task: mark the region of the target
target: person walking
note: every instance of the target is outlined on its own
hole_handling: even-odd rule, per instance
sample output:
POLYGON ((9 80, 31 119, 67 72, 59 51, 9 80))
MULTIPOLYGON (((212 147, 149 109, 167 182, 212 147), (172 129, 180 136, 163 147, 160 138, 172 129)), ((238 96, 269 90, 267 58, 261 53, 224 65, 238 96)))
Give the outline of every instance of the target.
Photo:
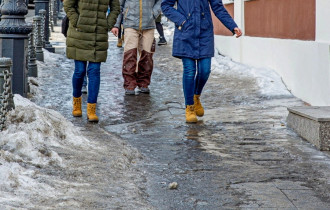
POLYGON ((73 109, 72 113, 74 117, 82 117, 82 111, 81 107, 82 99, 82 86, 87 70, 88 82, 87 115, 88 122, 98 122, 98 117, 96 114, 96 107, 100 84, 100 72, 101 62, 105 62, 107 57, 108 41, 108 31, 112 29, 120 12, 119 0, 93 0, 92 2, 88 0, 64 0, 64 9, 69 19, 69 26, 67 34, 66 45, 67 45, 66 52, 67 58, 74 59, 75 65, 75 70, 72 78, 73 96, 73 109), (106 13, 110 5, 111 13, 106 18, 106 13))
POLYGON ((159 35, 159 38, 158 45, 166 45, 167 43, 166 39, 165 39, 163 27, 162 22, 161 24, 162 15, 160 14, 157 18, 155 22, 156 22, 156 28, 159 35))
POLYGON ((183 90, 185 99, 186 111, 185 109, 186 121, 188 123, 195 123, 198 121, 197 116, 204 116, 204 109, 201 103, 200 98, 203 88, 207 81, 211 70, 211 59, 214 55, 214 40, 213 25, 211 16, 210 7, 215 15, 237 38, 241 36, 242 32, 223 6, 222 0, 163 0, 161 6, 163 14, 176 24, 173 42, 173 49, 172 54, 173 56, 181 59, 183 64, 183 90), (177 9, 174 8, 175 3, 177 3, 177 9))
POLYGON ((121 24, 119 24, 118 33, 117 47, 122 48, 124 40, 124 31, 122 25, 122 21, 121 19, 121 24))
POLYGON ((114 33, 118 34, 118 28, 121 23, 121 15, 123 16, 123 24, 125 36, 124 54, 123 59, 122 72, 124 80, 125 95, 135 95, 135 88, 138 87, 140 93, 149 93, 150 91, 149 86, 151 81, 151 77, 153 69, 153 54, 155 50, 155 41, 154 36, 155 20, 159 15, 161 11, 160 6, 162 0, 121 0, 120 3, 123 10, 123 14, 119 15, 117 22, 113 31, 114 33), (138 58, 138 52, 139 54, 139 61, 138 58))

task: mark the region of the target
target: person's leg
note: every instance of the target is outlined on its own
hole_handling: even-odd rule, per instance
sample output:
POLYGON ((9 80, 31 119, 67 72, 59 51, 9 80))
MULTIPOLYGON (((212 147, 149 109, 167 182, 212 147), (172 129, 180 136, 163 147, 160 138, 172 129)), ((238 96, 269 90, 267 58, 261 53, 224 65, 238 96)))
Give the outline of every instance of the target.
POLYGON ((204 109, 202 105, 200 100, 200 96, 205 85, 209 77, 211 70, 211 58, 205 58, 197 61, 198 72, 197 73, 195 81, 194 92, 194 103, 196 115, 201 117, 202 116, 204 115, 204 109))
POLYGON ((193 105, 194 103, 193 97, 194 95, 194 87, 196 71, 196 60, 188 58, 182 58, 183 66, 183 89, 185 100, 185 105, 193 105))
POLYGON ((161 23, 162 22, 156 22, 156 26, 157 32, 158 32, 160 37, 164 37, 164 34, 163 27, 161 23))
POLYGON ((166 45, 167 43, 166 39, 165 38, 164 33, 163 26, 160 21, 158 23, 156 20, 156 28, 159 34, 159 38, 158 45, 166 45))
POLYGON ((81 117, 82 115, 81 105, 82 101, 81 97, 82 93, 81 91, 82 87, 83 80, 86 74, 86 62, 82 61, 79 61, 75 60, 75 68, 74 73, 72 78, 73 96, 73 108, 72 115, 75 117, 81 117))
POLYGON ((72 79, 73 92, 73 96, 77 98, 81 96, 82 94, 81 90, 82 88, 83 83, 86 72, 87 62, 83 61, 81 61, 75 60, 75 70, 72 79))
POLYGON ((160 14, 156 19, 155 21, 156 25, 156 28, 159 34, 159 40, 158 45, 166 45, 167 43, 167 42, 164 35, 163 25, 161 24, 161 20, 162 18, 160 14))
POLYGON ((88 65, 87 73, 88 77, 88 90, 87 109, 87 118, 89 122, 98 122, 98 117, 96 114, 96 109, 97 99, 99 91, 100 85, 100 69, 101 63, 99 62, 89 62, 88 65))
POLYGON ((138 64, 137 83, 138 87, 140 87, 141 92, 149 93, 149 89, 148 86, 150 85, 152 72, 153 70, 153 55, 154 51, 153 47, 154 41, 154 29, 148 29, 150 30, 145 30, 142 32, 142 36, 140 41, 141 47, 140 59, 138 64))
POLYGON ((89 62, 88 65, 87 73, 88 77, 88 95, 87 102, 90 103, 97 103, 97 99, 99 91, 100 85, 100 69, 101 63, 99 62, 89 62))
POLYGON ((123 85, 126 91, 125 93, 131 95, 135 94, 134 89, 136 88, 137 84, 136 65, 137 67, 137 51, 139 44, 139 34, 137 30, 130 28, 126 28, 125 31, 125 44, 124 49, 123 66, 122 70, 124 81, 124 85, 123 85))
POLYGON ((122 26, 122 36, 121 34, 122 38, 121 36, 123 43, 125 40, 125 29, 123 28, 123 24, 122 26))
POLYGON ((122 26, 123 25, 119 24, 118 33, 118 39, 121 39, 122 35, 122 26))
POLYGON ((118 36, 117 47, 122 47, 122 41, 123 43, 122 36, 122 28, 120 23, 119 25, 118 32, 118 36))
POLYGON ((197 65, 198 69, 196 78, 195 83, 194 94, 197 95, 201 95, 203 88, 205 85, 209 77, 211 70, 211 58, 204 58, 197 61, 197 65))
POLYGON ((185 108, 186 122, 189 123, 196 123, 197 121, 197 117, 195 112, 194 101, 194 88, 196 69, 196 60, 188 58, 182 58, 183 66, 183 89, 185 100, 186 110, 185 108))

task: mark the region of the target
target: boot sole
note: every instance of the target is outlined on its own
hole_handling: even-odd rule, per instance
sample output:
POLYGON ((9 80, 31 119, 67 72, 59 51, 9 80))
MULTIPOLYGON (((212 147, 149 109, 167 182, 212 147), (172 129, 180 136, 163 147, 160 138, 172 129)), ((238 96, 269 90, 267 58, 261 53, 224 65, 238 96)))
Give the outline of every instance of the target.
POLYGON ((125 95, 130 96, 132 96, 139 95, 138 91, 137 93, 132 94, 134 93, 130 94, 132 93, 125 93, 125 95))
POLYGON ((190 121, 186 120, 186 123, 197 123, 198 121, 198 119, 190 121))
POLYGON ((140 91, 140 93, 146 94, 150 94, 150 91, 140 91))
POLYGON ((82 117, 82 115, 72 115, 75 117, 82 117))
POLYGON ((198 122, 196 121, 186 121, 186 123, 192 124, 196 124, 198 122))
POLYGON ((100 121, 98 120, 91 120, 87 118, 88 122, 95 122, 96 123, 100 121))

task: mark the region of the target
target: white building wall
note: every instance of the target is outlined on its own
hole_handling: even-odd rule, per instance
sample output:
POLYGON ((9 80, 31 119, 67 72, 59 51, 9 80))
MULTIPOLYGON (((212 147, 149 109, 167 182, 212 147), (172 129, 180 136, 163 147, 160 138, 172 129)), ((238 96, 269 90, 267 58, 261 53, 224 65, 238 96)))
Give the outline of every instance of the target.
MULTIPOLYGON (((317 31, 317 41, 308 41, 292 40, 268 38, 248 37, 247 36, 237 39, 233 37, 219 36, 215 37, 216 48, 220 51, 221 54, 229 56, 234 60, 251 66, 271 68, 279 74, 288 88, 295 96, 312 105, 317 106, 330 106, 330 15, 330 0, 317 0, 317 31), (328 26, 325 28, 326 22, 328 26)), ((243 16, 236 14, 245 11, 239 6, 235 6, 235 19, 243 16)))
POLYGON ((316 0, 316 41, 329 43, 330 45, 330 0, 316 0))

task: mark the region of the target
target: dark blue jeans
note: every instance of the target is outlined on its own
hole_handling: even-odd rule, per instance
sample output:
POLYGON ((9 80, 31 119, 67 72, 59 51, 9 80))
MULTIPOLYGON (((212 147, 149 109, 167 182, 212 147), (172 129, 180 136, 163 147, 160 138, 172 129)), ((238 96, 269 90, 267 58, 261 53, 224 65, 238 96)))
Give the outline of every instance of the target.
POLYGON ((205 85, 209 77, 211 70, 211 58, 206 58, 195 60, 196 59, 186 58, 182 58, 183 66, 183 88, 185 100, 185 105, 193 105, 194 103, 194 99, 193 101, 194 94, 197 95, 201 95, 203 88, 205 85))
POLYGON ((99 91, 100 83, 100 69, 101 63, 99 62, 91 62, 81 61, 75 60, 75 70, 72 78, 73 92, 73 96, 75 97, 79 97, 83 94, 82 93, 81 91, 85 75, 86 75, 86 70, 87 68, 88 82, 88 95, 87 102, 90 103, 97 103, 97 99, 99 91))

